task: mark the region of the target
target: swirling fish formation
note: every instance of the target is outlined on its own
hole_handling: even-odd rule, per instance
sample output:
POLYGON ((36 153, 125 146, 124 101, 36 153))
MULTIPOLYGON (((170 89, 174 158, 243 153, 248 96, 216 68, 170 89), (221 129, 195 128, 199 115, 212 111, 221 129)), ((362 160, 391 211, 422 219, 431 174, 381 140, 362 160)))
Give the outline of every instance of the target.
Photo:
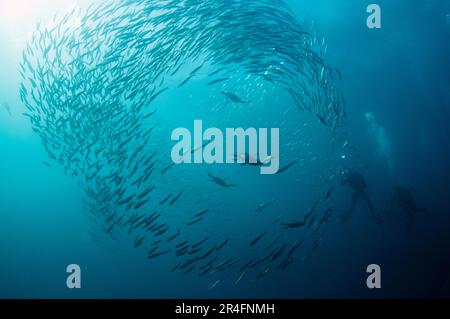
MULTIPOLYGON (((52 25, 38 25, 23 53, 23 60, 19 68, 22 78, 20 95, 33 129, 39 136, 50 158, 63 166, 67 174, 75 178, 87 195, 86 208, 95 218, 98 230, 114 238, 125 229, 135 234, 134 247, 145 246, 150 238, 154 238, 147 255, 152 258, 174 252, 177 257, 189 256, 175 267, 189 273, 196 268, 202 274, 211 276, 233 267, 239 270, 239 281, 250 268, 263 267, 257 277, 262 278, 271 264, 285 255, 279 268, 284 268, 291 263, 300 241, 276 247, 275 240, 264 258, 242 264, 232 258, 220 258, 219 251, 229 242, 229 237, 207 248, 208 236, 197 242, 177 241, 182 234, 160 220, 163 213, 156 211, 165 204, 176 205, 183 192, 163 197, 155 203, 149 199, 156 185, 152 185, 152 175, 163 173, 171 167, 160 167, 151 145, 155 111, 154 102, 159 96, 177 88, 167 84, 167 79, 182 68, 193 67, 189 77, 178 85, 182 86, 201 69, 207 67, 211 69, 208 86, 218 85, 235 69, 286 90, 299 110, 314 113, 325 126, 337 128, 346 121, 345 101, 333 84, 341 75, 337 69, 328 66, 323 59, 325 44, 319 41, 298 21, 285 3, 280 0, 156 0, 116 1, 112 0, 90 6, 87 10, 76 9, 55 20, 52 25)), ((200 221, 208 214, 207 208, 194 215, 188 226, 200 221)), ((250 246, 254 246, 264 238, 265 234, 252 241, 250 246)), ((92 233, 93 238, 100 240, 100 234, 92 233)))

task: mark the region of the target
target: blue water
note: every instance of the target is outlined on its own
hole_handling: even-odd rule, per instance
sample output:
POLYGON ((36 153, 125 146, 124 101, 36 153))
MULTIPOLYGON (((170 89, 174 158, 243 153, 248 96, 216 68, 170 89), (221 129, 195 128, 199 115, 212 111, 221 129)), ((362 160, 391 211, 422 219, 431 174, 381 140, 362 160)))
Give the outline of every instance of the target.
MULTIPOLYGON (((342 91, 347 102, 348 124, 343 130, 353 146, 345 165, 359 165, 366 179, 368 192, 377 211, 387 211, 396 184, 411 188, 418 206, 427 208, 431 216, 419 214, 412 229, 406 229, 407 217, 401 214, 384 214, 381 227, 372 219, 366 206, 360 201, 347 224, 338 221, 351 203, 351 190, 330 178, 342 164, 340 148, 331 149, 331 134, 313 115, 299 112, 285 93, 266 84, 261 88, 252 82, 235 84, 236 91, 255 90, 248 95, 256 102, 249 106, 232 105, 225 111, 209 112, 211 104, 222 107, 213 91, 204 88, 205 79, 195 80, 155 101, 161 124, 159 133, 163 142, 162 153, 170 164, 170 131, 177 127, 192 127, 193 120, 202 119, 206 127, 280 127, 282 145, 280 159, 285 164, 295 159, 300 162, 285 173, 273 176, 261 176, 258 171, 236 165, 184 166, 168 175, 169 180, 160 186, 160 193, 190 189, 192 197, 181 198, 178 206, 165 212, 171 225, 181 224, 201 206, 215 205, 207 219, 199 226, 187 230, 187 235, 195 241, 207 235, 220 239, 232 237, 227 253, 246 261, 248 242, 264 230, 274 235, 285 231, 271 221, 280 214, 285 221, 308 209, 317 198, 332 185, 338 185, 332 196, 335 211, 322 236, 322 243, 315 252, 303 247, 291 266, 283 271, 273 271, 260 280, 250 277, 233 287, 237 274, 222 274, 214 278, 170 271, 177 261, 172 255, 150 260, 145 258, 145 251, 132 248, 132 239, 125 236, 119 248, 100 244, 92 240, 88 234, 91 221, 81 205, 83 194, 76 182, 55 163, 48 167, 43 164, 49 157, 24 115, 25 107, 20 103, 18 67, 24 42, 21 37, 32 31, 36 21, 65 10, 64 6, 46 0, 46 8, 18 16, 27 22, 19 30, 12 19, 2 19, 0 33, 0 104, 8 103, 11 114, 2 106, 0 112, 0 297, 44 298, 49 297, 77 298, 88 297, 160 298, 269 297, 305 298, 390 297, 450 297, 450 224, 449 181, 450 59, 450 3, 446 1, 378 1, 382 9, 382 29, 370 31, 366 26, 366 8, 370 1, 332 0, 288 1, 298 19, 312 25, 328 46, 327 62, 338 67, 343 73, 342 91), (366 287, 366 266, 375 263, 382 268, 382 289, 370 290, 366 287), (71 290, 66 287, 66 265, 79 264, 82 270, 82 288, 71 290), (221 189, 207 180, 208 172, 240 185, 232 189, 221 189), (258 204, 273 199, 277 201, 261 214, 253 213, 258 204), (212 290, 207 287, 218 278, 220 284, 212 290), (369 122, 365 116, 372 113, 376 122, 369 122)), ((308 237, 301 230, 287 234, 287 238, 308 237)), ((2 0, 10 10, 26 9, 6 3, 14 1, 2 0)), ((0 16, 14 16, 14 12, 1 11, 0 16)), ((93 1, 78 1, 82 6, 93 1)))

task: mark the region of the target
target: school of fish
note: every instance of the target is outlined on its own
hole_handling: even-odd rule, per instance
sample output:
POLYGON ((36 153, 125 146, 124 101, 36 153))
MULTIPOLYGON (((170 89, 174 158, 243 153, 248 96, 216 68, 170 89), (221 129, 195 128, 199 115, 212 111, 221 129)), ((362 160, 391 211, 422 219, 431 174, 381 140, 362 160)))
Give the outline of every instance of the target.
MULTIPOLYGON (((217 286, 221 279, 220 274, 227 273, 235 277, 232 284, 237 285, 248 275, 259 281, 272 271, 285 269, 292 264, 310 234, 313 252, 321 243, 321 229, 330 219, 334 209, 330 200, 332 188, 314 203, 309 211, 299 215, 298 220, 273 220, 279 231, 265 231, 243 245, 250 249, 259 249, 260 257, 241 261, 222 252, 234 239, 227 237, 217 240, 208 234, 194 240, 184 232, 207 220, 212 208, 204 206, 187 217, 182 228, 165 221, 165 209, 179 205, 182 200, 189 197, 189 189, 175 190, 171 193, 158 193, 157 175, 165 175, 173 166, 158 162, 152 134, 156 126, 154 100, 186 85, 205 67, 211 69, 205 89, 223 84, 235 69, 288 91, 299 110, 313 113, 323 125, 335 130, 346 121, 345 99, 333 83, 342 79, 338 69, 327 65, 323 58, 326 51, 325 42, 319 40, 298 21, 285 3, 280 0, 150 0, 118 1, 111 0, 92 5, 86 9, 75 9, 45 26, 38 25, 23 53, 19 71, 22 78, 20 96, 33 129, 39 136, 51 162, 59 163, 68 175, 75 179, 86 195, 84 205, 92 220, 91 238, 102 243, 107 239, 119 243, 123 236, 132 237, 134 248, 144 249, 148 259, 172 255, 178 260, 172 271, 211 277, 211 289, 217 286), (191 67, 190 75, 176 85, 170 85, 168 79, 185 67, 191 67), (284 241, 284 233, 307 230, 292 241, 284 241)), ((209 175, 209 181, 220 189, 240 187, 219 176, 209 175)), ((233 92, 221 90, 220 94, 230 103, 242 104, 248 102, 233 92)), ((260 214, 275 202, 258 204, 255 211, 260 214)), ((294 161, 279 170, 280 174, 295 165, 294 161)))

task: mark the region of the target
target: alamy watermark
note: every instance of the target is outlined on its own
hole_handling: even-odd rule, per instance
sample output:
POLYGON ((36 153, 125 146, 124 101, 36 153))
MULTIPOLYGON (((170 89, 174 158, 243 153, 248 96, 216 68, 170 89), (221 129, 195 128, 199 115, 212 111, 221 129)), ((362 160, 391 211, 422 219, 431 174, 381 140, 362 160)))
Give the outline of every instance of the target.
POLYGON ((203 124, 202 120, 194 120, 193 134, 188 128, 177 128, 172 131, 171 137, 172 141, 179 141, 173 146, 171 154, 172 161, 176 164, 232 164, 236 163, 241 164, 246 164, 260 167, 261 174, 276 174, 279 169, 280 160, 279 155, 279 128, 270 128, 270 137, 268 128, 249 128, 245 129, 241 128, 226 128, 225 133, 220 129, 213 127, 207 129, 203 132, 203 124))
POLYGON ((377 264, 372 264, 367 266, 367 270, 366 270, 369 275, 366 280, 366 284, 369 289, 380 289, 381 287, 381 267, 377 264))
POLYGON ((66 282, 67 288, 72 289, 80 289, 81 287, 81 269, 79 265, 77 264, 71 264, 66 267, 66 272, 69 274, 66 280, 66 282))
POLYGON ((371 29, 381 29, 382 25, 381 24, 381 9, 380 5, 376 4, 370 4, 367 8, 366 12, 370 14, 367 19, 366 23, 368 28, 371 29))

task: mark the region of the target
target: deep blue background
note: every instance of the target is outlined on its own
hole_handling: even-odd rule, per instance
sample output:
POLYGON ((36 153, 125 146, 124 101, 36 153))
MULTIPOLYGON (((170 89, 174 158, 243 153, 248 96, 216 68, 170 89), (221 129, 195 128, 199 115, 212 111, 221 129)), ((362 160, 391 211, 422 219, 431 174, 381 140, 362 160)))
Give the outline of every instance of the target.
MULTIPOLYGON (((382 30, 368 30, 365 24, 368 1, 336 0, 288 1, 299 19, 313 24, 319 35, 325 37, 328 47, 327 61, 341 68, 344 77, 343 90, 348 105, 349 125, 346 130, 355 148, 351 162, 369 166, 362 172, 366 175, 369 192, 377 209, 382 210, 387 207, 394 187, 398 184, 413 188, 417 203, 432 212, 432 217, 419 216, 412 232, 405 231, 406 219, 401 216, 388 216, 381 227, 374 223, 364 205, 359 205, 348 224, 340 225, 337 218, 349 204, 350 190, 340 187, 335 194, 337 214, 324 237, 323 244, 315 254, 306 254, 285 272, 277 273, 258 282, 246 281, 236 288, 225 283, 212 290, 206 289, 211 280, 169 272, 173 261, 164 259, 150 263, 138 252, 125 248, 119 251, 93 243, 88 236, 89 220, 83 213, 80 201, 82 195, 75 182, 63 174, 62 169, 55 165, 50 169, 41 164, 47 157, 37 138, 21 115, 23 108, 18 102, 15 74, 0 73, 0 102, 9 102, 13 113, 11 117, 2 107, 0 116, 0 297, 286 297, 290 298, 343 297, 423 297, 450 296, 449 178, 450 60, 450 1, 377 1, 382 7, 382 30), (377 140, 371 136, 365 114, 370 112, 375 115, 378 124, 384 128, 392 149, 390 166, 378 150, 377 140), (83 273, 83 290, 71 291, 65 287, 65 266, 71 263, 81 264, 83 273), (371 262, 382 266, 382 290, 370 291, 365 286, 366 268, 371 262)), ((267 192, 269 196, 283 199, 274 210, 298 210, 296 199, 314 200, 314 194, 308 181, 319 179, 319 174, 297 168, 267 192)), ((204 86, 194 84, 158 103, 173 106, 164 113, 176 123, 184 116, 175 111, 184 100, 183 94, 205 95, 204 86)), ((223 196, 223 201, 232 203, 229 210, 241 205, 251 207, 265 199, 249 187, 244 193, 232 192, 223 196)), ((312 127, 305 135, 316 142, 309 151, 321 153, 322 148, 328 150, 330 141, 311 116, 305 118, 312 127)), ((253 216, 239 218, 235 215, 236 237, 240 236, 239 229, 264 223, 253 216)), ((319 164, 309 161, 305 167, 320 170, 339 162, 337 153, 335 159, 319 158, 319 164)), ((268 99, 265 104, 269 110, 282 114, 274 100, 268 99)), ((2 52, 4 68, 21 57, 9 57, 2 52)), ((228 174, 228 168, 214 168, 216 173, 228 174)), ((218 225, 212 224, 205 231, 216 232, 218 225)), ((297 129, 290 121, 285 131, 297 129)), ((206 194, 212 186, 205 180, 206 194)), ((192 97, 188 104, 199 103, 192 97)), ((259 175, 253 182, 259 183, 259 175)), ((281 105, 290 103, 283 100, 281 105)))

